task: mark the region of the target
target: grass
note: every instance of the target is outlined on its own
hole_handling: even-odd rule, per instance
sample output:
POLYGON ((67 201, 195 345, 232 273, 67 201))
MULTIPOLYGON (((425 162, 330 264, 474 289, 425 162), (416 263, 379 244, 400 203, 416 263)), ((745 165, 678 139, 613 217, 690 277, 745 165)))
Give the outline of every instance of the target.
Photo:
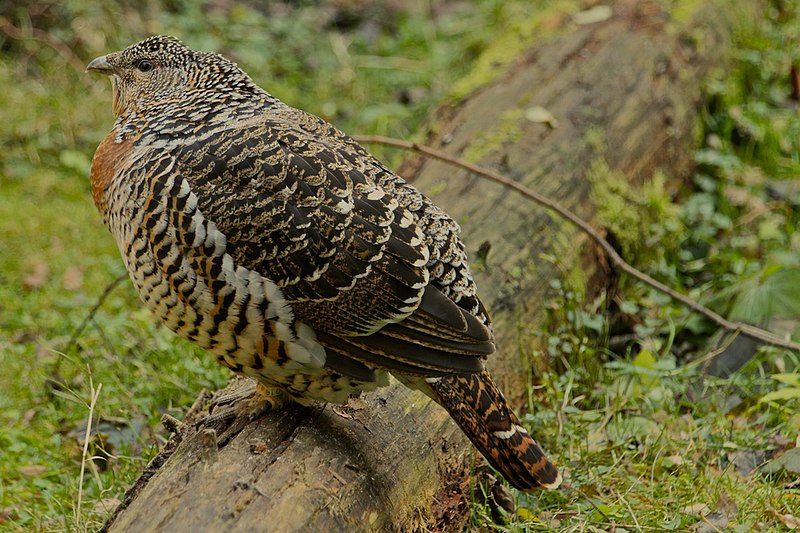
POLYGON ((552 304, 563 326, 548 337, 552 353, 537 356, 552 359, 555 370, 542 376, 541 389, 532 392, 531 414, 522 419, 566 471, 567 489, 530 496, 515 492, 518 507, 513 522, 508 515, 499 519, 492 505, 474 505, 472 526, 503 531, 543 530, 581 531, 598 529, 620 531, 659 530, 684 531, 707 518, 718 526, 724 521, 732 531, 782 530, 782 516, 800 514, 798 490, 785 488, 793 477, 760 473, 756 468, 795 443, 799 420, 793 408, 781 402, 759 402, 763 395, 778 385, 767 373, 777 365, 797 366, 796 355, 767 350, 732 377, 723 379, 701 375, 701 363, 689 361, 679 362, 669 346, 654 351, 651 338, 637 341, 620 356, 597 346, 597 332, 583 325, 578 313, 586 311, 577 295, 562 287, 555 287, 552 304))
MULTIPOLYGON (((462 79, 496 33, 514 23, 529 4, 524 0, 396 4, 381 4, 364 9, 332 8, 336 3, 274 3, 263 13, 244 6, 199 8, 194 2, 152 3, 149 16, 120 4, 73 0, 56 4, 20 4, 4 14, 30 38, 3 40, 0 61, 0 139, 4 148, 0 179, 0 530, 93 531, 164 440, 161 414, 179 415, 203 388, 218 388, 230 375, 209 356, 156 325, 127 282, 113 290, 72 350, 67 342, 105 287, 125 271, 113 242, 92 205, 87 176, 90 155, 111 124, 109 86, 73 67, 152 33, 174 33, 194 47, 221 51, 235 58, 261 84, 287 102, 322 115, 352 133, 417 136, 429 109, 462 79)), ((475 501, 471 526, 499 530, 681 530, 724 517, 732 530, 781 529, 791 515, 800 516, 798 493, 789 474, 766 475, 743 468, 790 449, 798 434, 797 398, 761 401, 767 394, 792 387, 770 375, 796 373, 796 354, 764 350, 735 375, 726 379, 700 376, 710 326, 671 307, 661 296, 623 282, 620 299, 587 301, 583 289, 564 282, 555 283, 548 309, 551 318, 537 360, 538 374, 526 423, 567 470, 571 490, 528 495, 514 493, 519 508, 511 515, 475 501)), ((768 195, 798 175, 798 113, 786 106, 786 77, 800 26, 776 10, 756 30, 742 36, 736 69, 725 79, 709 82, 708 107, 698 153, 698 171, 669 212, 669 225, 652 223, 645 239, 670 234, 670 244, 655 257, 637 254, 641 267, 701 299, 728 293, 719 306, 728 313, 743 309, 753 278, 769 291, 772 273, 789 269, 800 244, 792 195, 776 200, 768 195)), ((452 95, 481 82, 470 77, 452 95)), ((396 163, 397 153, 377 154, 396 163)), ((764 320, 787 319, 773 311, 764 320)))
POLYGON ((220 51, 234 58, 260 83, 283 100, 326 117, 348 131, 408 137, 418 131, 430 108, 469 69, 469 65, 518 6, 489 0, 441 5, 413 2, 403 6, 335 7, 337 3, 273 3, 262 12, 240 5, 201 8, 198 2, 151 2, 148 16, 124 4, 72 0, 60 3, 12 3, 3 14, 19 29, 5 32, 24 39, 3 39, 0 60, 1 105, 0 136, 4 150, 0 168, 0 455, 0 529, 50 531, 95 529, 166 438, 158 422, 164 412, 178 416, 203 388, 217 389, 230 375, 209 356, 158 326, 142 307, 127 281, 113 291, 73 348, 65 352, 70 337, 106 286, 125 271, 115 246, 91 202, 88 178, 90 156, 113 122, 109 83, 84 74, 82 66, 95 56, 124 47, 151 33, 176 34, 193 47, 220 51), (85 436, 92 410, 94 431, 84 451, 85 436))
MULTIPOLYGON (((569 531, 779 531, 797 527, 800 514, 799 464, 792 463, 800 436, 800 355, 767 347, 755 348, 741 338, 721 338, 710 325, 676 307, 663 296, 623 278, 615 296, 587 299, 586 288, 563 281, 553 282, 547 331, 540 332, 543 348, 532 356, 540 373, 530 391, 530 414, 523 420, 565 470, 568 489, 531 495, 511 491, 518 505, 514 512, 501 510, 476 491, 471 528, 502 531, 552 530, 569 531), (742 368, 721 378, 708 374, 706 362, 723 351, 729 359, 737 353, 756 352, 742 368)), ((768 9, 764 20, 738 34, 734 64, 723 78, 709 80, 695 173, 673 199, 656 185, 647 193, 652 212, 627 239, 625 219, 614 219, 614 198, 608 200, 609 229, 640 268, 682 290, 729 317, 763 325, 798 339, 800 286, 796 281, 800 245, 797 180, 800 175, 800 117, 790 73, 800 61, 797 51, 800 37, 796 2, 778 2, 768 9)))

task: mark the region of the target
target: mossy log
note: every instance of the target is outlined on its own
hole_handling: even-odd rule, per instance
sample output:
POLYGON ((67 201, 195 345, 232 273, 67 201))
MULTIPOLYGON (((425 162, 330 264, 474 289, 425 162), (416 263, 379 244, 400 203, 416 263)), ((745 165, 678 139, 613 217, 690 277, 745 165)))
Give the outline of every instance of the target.
MULTIPOLYGON (((678 181, 689 173, 703 80, 714 70, 725 66, 732 30, 744 20, 755 20, 757 2, 675 2, 668 12, 658 2, 626 0, 613 3, 611 18, 576 24, 574 1, 535 16, 524 30, 530 41, 498 68, 497 63, 484 70, 493 78, 474 83, 460 101, 439 109, 429 144, 496 169, 563 204, 585 219, 597 221, 596 192, 587 176, 599 164, 635 189, 660 170, 678 181)), ((476 453, 441 408, 419 394, 395 384, 344 406, 292 407, 260 417, 239 430, 195 428, 203 410, 194 408, 159 456, 151 463, 105 528, 110 531, 373 531, 463 528, 465 512, 464 489, 476 453)), ((598 262, 584 235, 515 193, 439 162, 414 160, 400 171, 463 224, 463 237, 473 258, 489 243, 490 253, 475 269, 481 295, 493 314, 500 350, 489 364, 504 389, 520 408, 536 340, 531 334, 541 322, 543 302, 549 282, 562 276, 564 268, 589 278, 598 262), (542 253, 558 259, 542 261, 542 253)), ((534 429, 534 433, 562 466, 570 459, 559 455, 555 428, 534 429)))

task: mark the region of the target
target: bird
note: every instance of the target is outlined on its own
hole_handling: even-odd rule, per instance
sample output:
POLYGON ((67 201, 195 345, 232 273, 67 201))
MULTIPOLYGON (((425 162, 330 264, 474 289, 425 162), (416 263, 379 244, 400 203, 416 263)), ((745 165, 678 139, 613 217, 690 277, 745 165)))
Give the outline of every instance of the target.
POLYGON ((350 398, 388 384, 390 374, 404 385, 422 392, 442 406, 491 465, 516 489, 557 488, 563 476, 517 418, 484 364, 496 348, 489 314, 478 296, 458 224, 424 194, 389 169, 352 138, 324 119, 286 104, 256 84, 237 64, 216 53, 192 50, 174 37, 157 35, 90 61, 86 70, 108 76, 112 84, 114 124, 93 155, 90 180, 93 201, 115 241, 141 300, 169 329, 212 353, 222 365, 253 380, 267 408, 278 408, 284 401, 345 403, 350 398))

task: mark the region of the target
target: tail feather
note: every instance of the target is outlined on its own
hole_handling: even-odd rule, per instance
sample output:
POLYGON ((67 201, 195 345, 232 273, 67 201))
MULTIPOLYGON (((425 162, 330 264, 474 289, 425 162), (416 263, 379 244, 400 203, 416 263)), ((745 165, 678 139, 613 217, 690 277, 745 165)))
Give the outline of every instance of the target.
POLYGON ((539 487, 554 489, 562 483, 561 475, 537 443, 522 426, 488 372, 484 371, 474 374, 451 375, 438 378, 425 379, 434 394, 434 399, 445 408, 470 440, 494 468, 501 472, 511 485, 521 490, 529 490, 539 487))

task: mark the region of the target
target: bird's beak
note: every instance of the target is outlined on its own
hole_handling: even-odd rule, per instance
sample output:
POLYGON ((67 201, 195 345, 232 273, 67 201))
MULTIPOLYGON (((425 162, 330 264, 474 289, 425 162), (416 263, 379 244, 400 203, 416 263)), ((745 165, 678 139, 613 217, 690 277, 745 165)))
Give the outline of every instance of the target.
POLYGON ((108 61, 107 56, 101 56, 96 58, 89 63, 86 68, 87 71, 96 72, 101 74, 110 75, 114 70, 112 66, 108 61))

